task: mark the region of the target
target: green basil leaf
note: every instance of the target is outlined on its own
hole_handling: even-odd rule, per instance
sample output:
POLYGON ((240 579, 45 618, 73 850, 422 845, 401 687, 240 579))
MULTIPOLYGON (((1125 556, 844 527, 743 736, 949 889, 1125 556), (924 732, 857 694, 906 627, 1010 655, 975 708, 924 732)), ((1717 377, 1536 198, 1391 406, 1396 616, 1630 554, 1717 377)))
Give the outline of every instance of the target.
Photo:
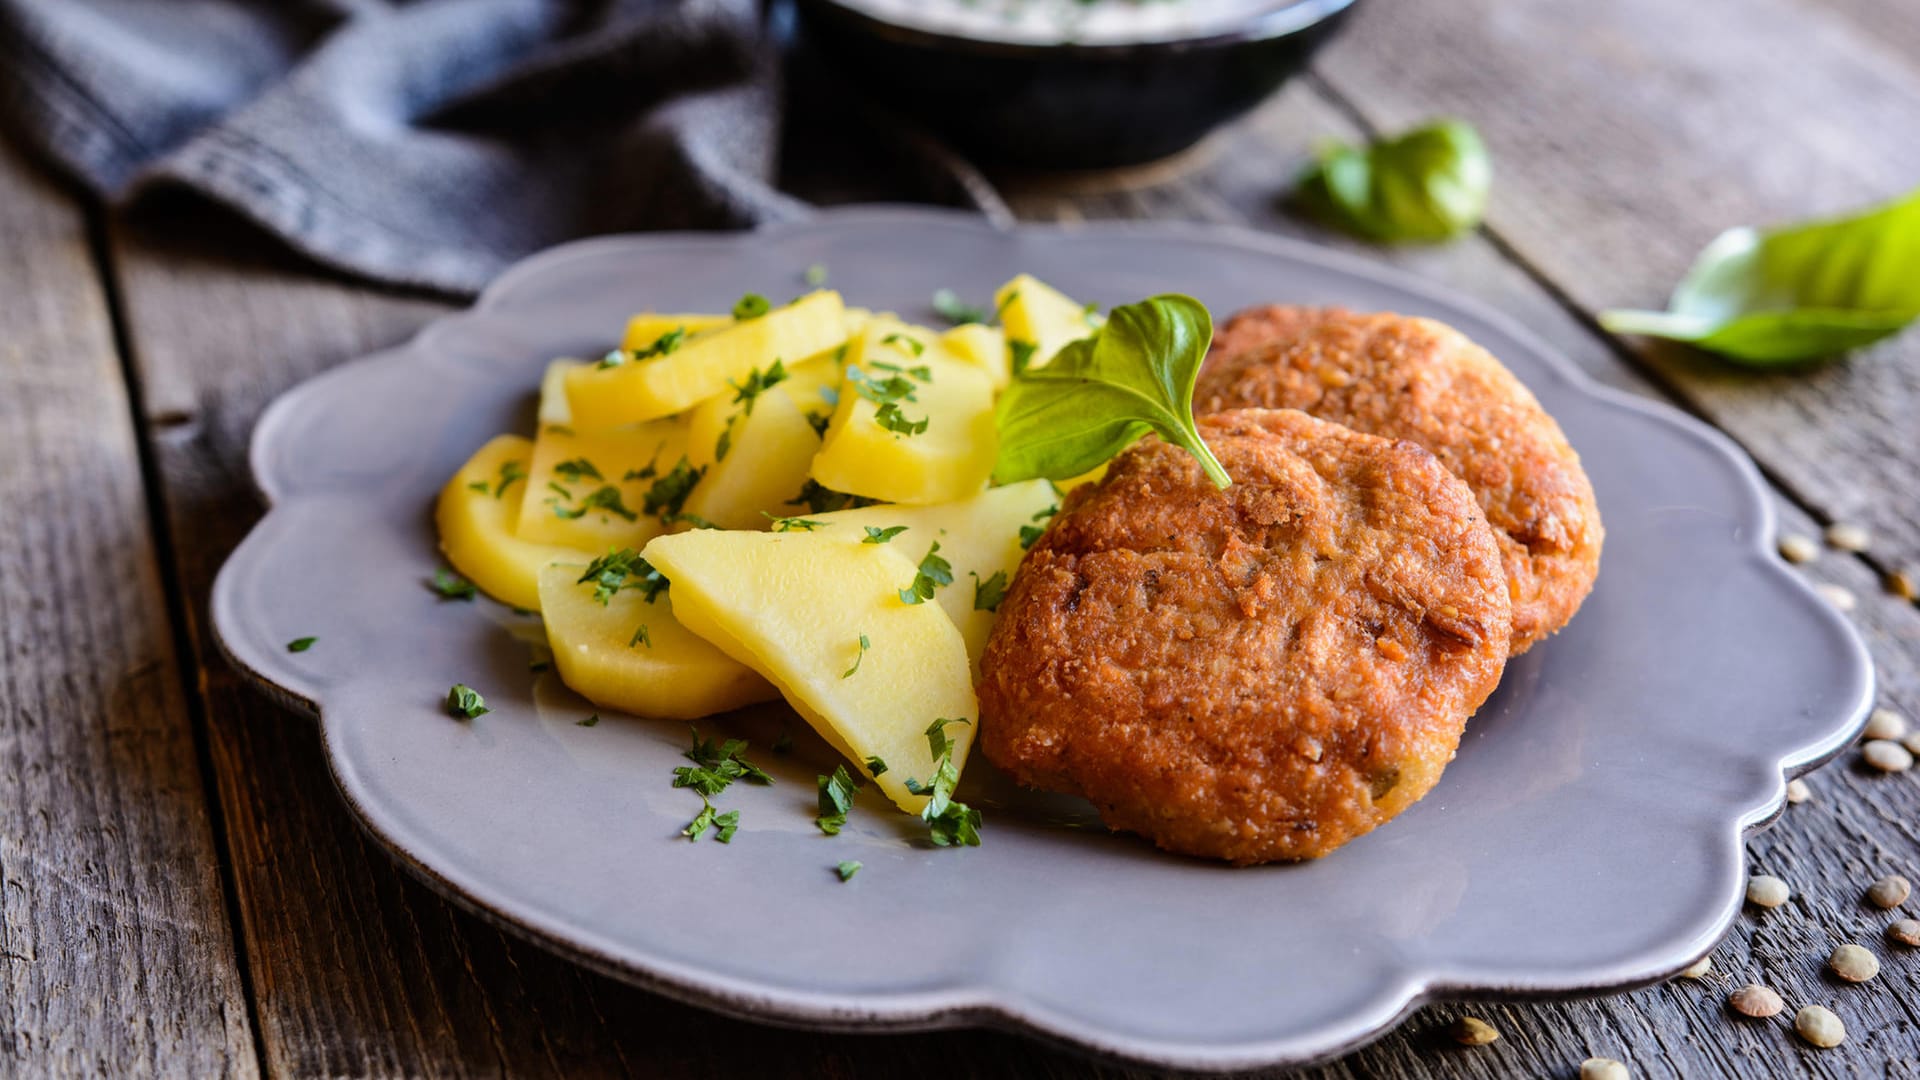
POLYGON ((1334 144, 1320 151, 1317 162, 1303 174, 1296 189, 1296 199, 1311 215, 1362 238, 1387 243, 1444 241, 1475 227, 1483 217, 1492 180, 1491 159, 1477 131, 1464 121, 1448 119, 1361 147, 1334 144))
POLYGON ((1760 365, 1797 363, 1834 355, 1894 335, 1920 315, 1920 188, 1905 197, 1849 218, 1803 223, 1766 230, 1743 227, 1724 232, 1704 249, 1672 296, 1669 312, 1622 310, 1603 312, 1599 321, 1611 331, 1684 341, 1739 362, 1760 365))
POLYGON ((1000 448, 993 478, 1003 484, 1033 478, 1064 479, 1078 476, 1107 461, 1149 432, 1191 452, 1216 486, 1225 489, 1231 481, 1197 432, 1192 409, 1193 386, 1213 334, 1208 310, 1192 297, 1169 294, 1115 307, 1103 327, 1088 338, 1068 344, 1044 367, 1026 369, 1003 393, 997 408, 1000 448))

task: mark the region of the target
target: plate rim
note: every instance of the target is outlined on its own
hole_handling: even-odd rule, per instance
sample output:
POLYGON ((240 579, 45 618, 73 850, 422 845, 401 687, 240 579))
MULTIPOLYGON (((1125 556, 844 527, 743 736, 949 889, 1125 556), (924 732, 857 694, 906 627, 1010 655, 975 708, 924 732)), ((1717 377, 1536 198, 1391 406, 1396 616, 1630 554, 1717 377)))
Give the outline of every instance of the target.
POLYGON ((1529 350, 1549 376, 1576 392, 1690 436, 1740 477, 1746 552, 1763 573, 1791 583, 1849 646, 1866 677, 1851 715, 1773 761, 1779 775, 1767 803, 1739 810, 1732 822, 1738 860, 1745 865, 1744 838, 1768 826, 1785 811, 1785 782, 1819 767, 1849 746, 1867 722, 1876 676, 1870 652, 1855 626, 1818 599, 1811 585, 1771 555, 1778 522, 1770 490, 1757 466, 1731 437, 1673 405, 1602 384, 1517 320, 1475 298, 1361 255, 1229 225, 1162 221, 1127 221, 1001 226, 965 211, 896 204, 872 204, 824 209, 810 218, 745 231, 626 233, 583 238, 536 253, 504 270, 468 307, 435 317, 401 343, 343 362, 282 392, 260 413, 249 441, 248 470, 266 510, 224 562, 212 587, 209 622, 218 652, 238 673, 277 703, 319 720, 329 775, 355 820, 400 866, 455 905, 591 970, 686 1003, 762 1023, 835 1032, 895 1032, 973 1026, 1008 1030, 1109 1061, 1211 1072, 1314 1064, 1348 1054, 1397 1028, 1412 1012, 1431 1001, 1468 999, 1557 1000, 1628 991, 1666 980, 1716 947, 1740 912, 1739 896, 1728 897, 1704 948, 1682 960, 1602 980, 1573 978, 1547 986, 1442 980, 1414 967, 1380 980, 1368 1001, 1395 1004, 1388 1016, 1345 1019, 1346 1033, 1318 1041, 1302 1034, 1217 1048, 1138 1037, 1061 1018, 992 985, 969 985, 897 995, 863 1005, 837 994, 807 995, 663 961, 640 962, 543 922, 538 913, 497 907, 415 852, 360 797, 339 745, 340 726, 326 724, 321 701, 290 672, 248 662, 229 635, 239 566, 258 555, 270 517, 298 501, 298 493, 278 490, 269 459, 282 431, 316 387, 432 347, 451 325, 506 304, 523 282, 603 251, 684 243, 742 247, 790 233, 853 225, 914 224, 964 228, 992 234, 1087 234, 1203 240, 1357 277, 1483 321, 1529 350))

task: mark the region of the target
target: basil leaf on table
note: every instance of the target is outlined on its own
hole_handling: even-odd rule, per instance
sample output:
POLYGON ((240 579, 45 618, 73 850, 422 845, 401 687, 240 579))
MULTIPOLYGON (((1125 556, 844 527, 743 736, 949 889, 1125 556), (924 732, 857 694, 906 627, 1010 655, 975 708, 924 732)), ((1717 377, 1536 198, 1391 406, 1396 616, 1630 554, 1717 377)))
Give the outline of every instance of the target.
POLYGON ((1317 162, 1301 177, 1295 197, 1313 216, 1366 239, 1387 243, 1444 241, 1477 226, 1484 213, 1492 178, 1492 165, 1486 148, 1476 130, 1462 120, 1444 120, 1390 139, 1377 140, 1362 148, 1337 143, 1320 151, 1317 162))
POLYGON ((1105 462, 1151 431, 1192 453, 1216 487, 1225 488, 1231 481, 1198 433, 1192 411, 1193 386, 1212 337, 1212 322, 1206 307, 1190 297, 1174 294, 1114 307, 1102 329, 1065 347, 1044 367, 1026 369, 1004 392, 996 410, 1001 449, 993 476, 999 484, 1034 478, 1065 479, 1080 475, 1105 462))
POLYGON ((1666 312, 1622 310, 1604 312, 1599 319, 1609 331, 1680 340, 1742 363, 1757 365, 1797 363, 1829 356, 1892 336, 1920 316, 1920 191, 1850 218, 1796 224, 1765 230, 1746 227, 1727 230, 1705 248, 1673 294, 1666 312))

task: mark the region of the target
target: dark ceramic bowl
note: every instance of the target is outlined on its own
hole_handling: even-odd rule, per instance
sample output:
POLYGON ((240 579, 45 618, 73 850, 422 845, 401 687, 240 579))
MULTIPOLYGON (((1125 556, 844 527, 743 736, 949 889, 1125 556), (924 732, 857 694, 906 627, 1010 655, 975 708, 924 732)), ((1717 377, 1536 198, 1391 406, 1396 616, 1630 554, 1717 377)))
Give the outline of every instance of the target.
POLYGON ((979 162, 1043 169, 1093 169, 1139 164, 1177 153, 1261 102, 1305 66, 1312 53, 1331 36, 1356 0, 1278 0, 1231 31, 1194 38, 1119 44, 1040 44, 997 41, 932 31, 885 21, 835 0, 796 0, 803 43, 849 83, 921 123, 979 162))

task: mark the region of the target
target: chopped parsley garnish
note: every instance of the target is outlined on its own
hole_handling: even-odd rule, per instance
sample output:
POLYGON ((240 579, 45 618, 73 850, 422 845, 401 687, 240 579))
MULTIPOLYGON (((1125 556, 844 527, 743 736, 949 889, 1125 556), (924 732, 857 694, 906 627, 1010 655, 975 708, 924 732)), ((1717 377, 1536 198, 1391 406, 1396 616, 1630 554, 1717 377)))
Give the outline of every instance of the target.
POLYGON ((750 416, 757 396, 790 377, 781 359, 776 359, 764 373, 757 367, 752 370, 744 384, 736 384, 728 379, 728 383, 736 392, 732 403, 742 405, 744 414, 750 416))
POLYGON ((655 481, 643 497, 643 508, 648 515, 675 514, 680 512, 694 487, 704 475, 705 469, 692 467, 688 458, 683 454, 672 469, 655 481))
POLYGON ((668 580, 632 548, 620 548, 593 560, 577 581, 578 585, 591 583, 595 586, 593 600, 605 606, 616 593, 628 587, 642 590, 644 600, 650 603, 670 587, 668 580))
POLYGON ((870 646, 870 641, 867 635, 863 633, 858 636, 857 651, 853 664, 841 674, 841 679, 847 679, 854 675, 858 670, 870 646))
POLYGON ((787 730, 783 730, 776 738, 770 747, 775 754, 785 754, 791 752, 793 745, 793 738, 791 732, 787 730))
POLYGON ((994 612, 1004 599, 1007 589, 1007 579, 1005 571, 998 571, 984 580, 976 573, 970 573, 975 582, 975 592, 972 606, 974 610, 994 612))
POLYGON ((1009 339, 1007 343, 1012 374, 1016 376, 1023 374, 1030 366, 1038 348, 1037 343, 1020 339, 1009 339))
POLYGON ((931 366, 923 364, 906 367, 886 361, 874 360, 868 362, 868 366, 875 369, 891 373, 904 374, 922 383, 930 383, 934 380, 931 366))
POLYGON ((825 285, 829 278, 829 271, 827 265, 816 263, 807 267, 802 276, 803 282, 810 287, 819 288, 825 285))
POLYGON ((665 332, 644 348, 632 350, 616 349, 607 353, 596 366, 601 369, 614 367, 626 362, 637 362, 672 353, 684 343, 687 334, 685 326, 679 326, 665 332))
POLYGON ((710 802, 703 802, 703 808, 681 833, 691 841, 697 841, 710 827, 715 833, 715 839, 721 843, 729 843, 738 830, 740 813, 737 809, 718 814, 710 802))
POLYGON ((869 775, 876 778, 889 770, 885 761, 875 754, 866 758, 865 765, 869 775))
POLYGON ((739 418, 738 413, 728 417, 728 418, 721 432, 716 440, 715 455, 715 462, 723 461, 730 452, 735 424, 739 418))
POLYGON ((682 753, 695 765, 675 767, 674 788, 690 788, 702 797, 703 808, 681 833, 695 841, 711 827, 715 832, 715 840, 728 844, 738 829, 739 811, 717 812, 710 800, 736 780, 744 778, 759 783, 772 784, 772 777, 742 757, 747 747, 745 740, 730 739, 716 747, 712 741, 702 739, 696 728, 692 730, 692 746, 682 753))
POLYGON ((576 722, 576 726, 587 727, 594 727, 600 722, 600 718, 596 712, 583 719, 576 722))
POLYGON ((953 581, 952 567, 948 560, 938 555, 940 547, 939 541, 934 541, 927 555, 920 561, 914 578, 909 587, 899 590, 898 595, 903 604, 914 605, 933 599, 937 588, 951 585, 953 581))
POLYGON ((823 438, 831 422, 831 414, 810 411, 805 414, 806 420, 813 429, 816 435, 823 438))
POLYGON ((482 493, 486 493, 490 491, 491 487, 490 482, 483 480, 468 482, 467 487, 470 490, 482 493))
POLYGON ((651 649, 652 645, 648 624, 641 624, 638 628, 629 642, 629 649, 643 644, 651 649))
POLYGON ((781 517, 762 511, 763 516, 767 517, 771 523, 771 531, 776 532, 804 531, 809 532, 825 526, 826 522, 799 517, 781 517))
POLYGON ((1021 296, 1019 290, 1015 289, 1008 292, 996 305, 994 314, 997 319, 1003 317, 1005 310, 1021 296))
POLYGON ((477 586, 447 568, 436 568, 432 578, 426 582, 428 588, 444 599, 457 600, 472 600, 477 592, 477 586))
POLYGON ((915 383, 902 374, 893 374, 884 379, 876 379, 858 367, 848 367, 847 380, 861 396, 879 405, 908 401, 917 401, 915 383))
MULTIPOLYGON (((682 755, 705 768, 715 770, 727 776, 727 782, 741 777, 758 783, 770 785, 774 779, 767 773, 743 757, 749 745, 745 740, 729 739, 717 746, 710 740, 702 739, 697 730, 690 727, 692 744, 682 755)), ((715 793, 727 786, 723 782, 715 793)), ((681 772, 676 768, 676 777, 681 772)))
POLYGON ((787 505, 805 505, 810 512, 822 513, 873 505, 874 500, 830 489, 809 478, 803 485, 796 498, 785 501, 787 505))
POLYGON ((720 530, 722 526, 706 518, 694 513, 683 511, 666 515, 662 519, 663 523, 669 525, 680 523, 687 523, 698 529, 720 530))
POLYGON ((1047 526, 1043 523, 1048 521, 1060 510, 1057 504, 1036 513, 1030 520, 1044 524, 1030 525, 1023 525, 1019 531, 1020 543, 1023 550, 1030 550, 1034 543, 1043 535, 1047 526))
POLYGON ((550 647, 545 640, 529 642, 530 650, 528 668, 530 672, 539 673, 551 668, 553 656, 550 647))
POLYGON ((630 522, 637 520, 638 515, 625 505, 620 489, 612 485, 604 485, 588 495, 575 507, 567 507, 553 500, 554 515, 564 520, 574 520, 596 510, 602 510, 630 522))
POLYGON ((317 637, 308 636, 294 639, 288 642, 286 648, 289 653, 301 653, 307 651, 317 641, 317 637))
POLYGON ((639 469, 630 469, 623 476, 623 481, 628 482, 651 479, 655 477, 658 473, 657 465, 659 453, 666 447, 664 440, 656 449, 653 456, 646 465, 639 469))
POLYGON ((846 860, 838 863, 835 869, 840 881, 844 883, 851 880, 863 867, 863 863, 857 860, 846 860))
POLYGON ((939 288, 932 295, 931 302, 934 312, 953 325, 962 325, 970 323, 984 323, 988 316, 984 309, 964 302, 955 291, 949 288, 939 288))
POLYGON ((930 828, 930 840, 936 846, 978 846, 980 842, 978 830, 983 821, 980 812, 952 798, 960 774, 952 759, 954 744, 945 734, 946 726, 957 723, 969 724, 965 719, 936 719, 926 730, 930 749, 936 762, 934 774, 925 785, 910 777, 904 783, 911 794, 928 796, 929 800, 920 815, 930 828))
POLYGON ((767 314, 771 309, 771 305, 765 296, 754 293, 747 293, 740 298, 733 307, 731 313, 733 318, 738 321, 747 321, 759 318, 767 314))
POLYGON ((889 542, 895 537, 908 530, 908 526, 901 525, 884 528, 869 526, 864 527, 866 535, 862 542, 864 544, 883 544, 889 542))
POLYGON ((445 708, 450 715, 457 719, 472 719, 491 711, 485 704, 483 697, 475 690, 464 684, 454 684, 450 689, 445 701, 445 708))
POLYGON ((511 459, 502 463, 499 472, 498 480, 493 492, 495 499, 501 498, 508 486, 516 481, 526 479, 527 473, 524 464, 517 459, 511 459))
POLYGON ((836 765, 833 774, 817 776, 818 806, 817 827, 828 836, 838 835, 845 823, 855 797, 863 785, 861 781, 849 774, 844 764, 836 765))
POLYGON ((911 353, 916 358, 922 356, 925 350, 924 343, 906 334, 896 332, 888 335, 882 339, 881 345, 896 345, 911 353))
POLYGON ((910 436, 926 432, 930 419, 924 417, 917 421, 908 420, 897 404, 890 402, 880 406, 875 412, 874 421, 882 428, 893 433, 910 436))
POLYGON ((603 476, 588 458, 581 457, 560 462, 553 466, 553 472, 563 477, 569 482, 577 483, 584 479, 603 480, 603 476))
MULTIPOLYGON (((827 405, 838 406, 840 399, 840 395, 837 386, 821 386, 818 391, 819 396, 827 405)), ((842 345, 841 350, 843 353, 846 347, 842 345)))
POLYGON ((1098 329, 1103 321, 1100 316, 1098 302, 1088 302, 1083 305, 1082 312, 1082 319, 1088 327, 1098 329))

